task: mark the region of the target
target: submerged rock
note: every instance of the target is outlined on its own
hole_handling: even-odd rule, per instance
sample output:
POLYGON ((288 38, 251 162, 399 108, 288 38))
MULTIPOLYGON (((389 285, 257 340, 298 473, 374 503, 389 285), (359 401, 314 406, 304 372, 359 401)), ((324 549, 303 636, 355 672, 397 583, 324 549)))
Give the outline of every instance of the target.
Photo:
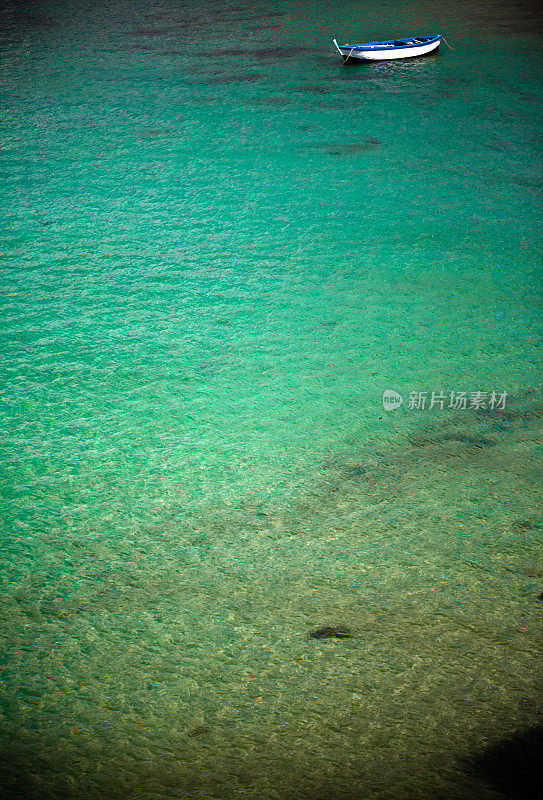
POLYGON ((514 523, 514 527, 519 530, 534 530, 540 528, 540 524, 536 521, 528 519, 519 520, 514 523))
POLYGON ((346 476, 353 478, 364 476, 366 473, 366 469, 362 465, 358 464, 354 464, 345 466, 343 470, 346 476))
POLYGON ((350 629, 339 626, 337 627, 323 627, 309 633, 309 637, 314 639, 329 638, 350 638, 352 635, 350 629))
POLYGON ((200 725, 188 731, 188 735, 192 737, 199 737, 207 734, 210 730, 208 726, 204 725, 200 725))

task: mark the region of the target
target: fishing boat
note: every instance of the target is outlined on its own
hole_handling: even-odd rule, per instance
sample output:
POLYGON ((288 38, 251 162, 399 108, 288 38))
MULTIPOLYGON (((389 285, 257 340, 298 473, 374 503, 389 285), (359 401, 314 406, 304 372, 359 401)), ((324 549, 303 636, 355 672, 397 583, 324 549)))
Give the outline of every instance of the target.
POLYGON ((383 41, 376 41, 360 44, 347 44, 339 45, 337 40, 333 40, 337 49, 344 59, 344 63, 351 61, 367 61, 409 58, 426 55, 439 49, 442 35, 434 35, 432 36, 423 36, 383 41))

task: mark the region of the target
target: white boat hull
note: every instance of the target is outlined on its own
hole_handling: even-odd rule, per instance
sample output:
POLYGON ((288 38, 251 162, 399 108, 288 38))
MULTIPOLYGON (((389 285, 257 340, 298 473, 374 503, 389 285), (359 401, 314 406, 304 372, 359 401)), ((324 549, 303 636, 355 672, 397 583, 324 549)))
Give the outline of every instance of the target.
POLYGON ((339 52, 341 53, 345 60, 357 60, 366 61, 389 60, 422 56, 438 49, 440 45, 441 39, 415 47, 397 48, 387 48, 358 50, 349 48, 338 47, 339 52))

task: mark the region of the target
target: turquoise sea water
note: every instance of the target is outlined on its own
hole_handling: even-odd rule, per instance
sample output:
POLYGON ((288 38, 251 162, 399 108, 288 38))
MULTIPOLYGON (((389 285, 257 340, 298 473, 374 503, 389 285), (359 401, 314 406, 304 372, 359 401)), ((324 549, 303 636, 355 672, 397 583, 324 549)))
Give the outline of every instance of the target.
POLYGON ((543 566, 540 557, 540 339, 540 23, 529 4, 294 2, 81 2, 7 2, 3 16, 2 163, 4 178, 1 270, 2 562, 3 651, 1 676, 4 796, 35 798, 194 798, 198 800, 503 799, 506 785, 480 766, 488 749, 538 724, 543 566), (453 47, 423 60, 344 67, 331 53, 331 38, 364 40, 441 31, 453 47), (409 392, 507 392, 506 409, 409 409, 409 392), (324 626, 348 627, 352 638, 310 639, 307 633, 324 626), (406 398, 400 410, 384 412, 380 397, 389 388, 406 398))

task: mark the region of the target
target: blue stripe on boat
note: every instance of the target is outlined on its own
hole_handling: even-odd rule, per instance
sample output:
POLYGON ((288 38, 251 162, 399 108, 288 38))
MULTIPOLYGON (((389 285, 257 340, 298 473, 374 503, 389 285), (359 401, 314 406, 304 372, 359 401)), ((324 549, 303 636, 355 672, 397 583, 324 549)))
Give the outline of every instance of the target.
POLYGON ((396 40, 370 42, 356 45, 346 44, 339 45, 340 49, 365 50, 380 50, 387 49, 391 50, 396 49, 412 47, 420 47, 434 42, 442 37, 442 35, 434 35, 430 36, 408 37, 404 39, 394 39, 396 40), (413 39, 418 39, 423 41, 413 42, 413 39))

